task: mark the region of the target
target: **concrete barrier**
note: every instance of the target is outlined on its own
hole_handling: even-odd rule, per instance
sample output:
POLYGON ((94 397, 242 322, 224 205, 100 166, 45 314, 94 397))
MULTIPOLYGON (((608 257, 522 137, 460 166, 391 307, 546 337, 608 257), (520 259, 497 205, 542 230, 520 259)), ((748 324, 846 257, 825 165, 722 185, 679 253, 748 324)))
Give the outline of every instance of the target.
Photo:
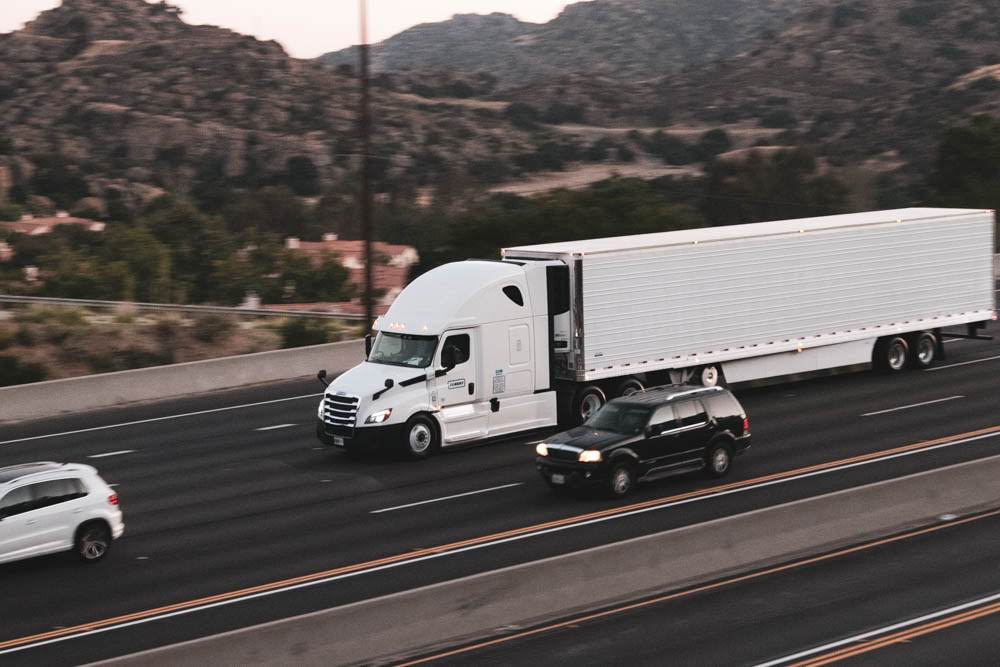
POLYGON ((181 664, 262 665, 272 664, 327 665, 396 660, 439 647, 493 634, 502 628, 525 626, 782 562, 937 521, 942 514, 960 514, 1000 505, 1000 460, 998 456, 769 508, 649 536, 447 582, 128 656, 102 664, 153 667, 181 664))
POLYGON ((38 418, 138 402, 162 399, 314 375, 322 367, 333 373, 341 372, 360 362, 364 355, 363 341, 355 340, 337 343, 235 356, 209 360, 0 388, 0 422, 38 418))

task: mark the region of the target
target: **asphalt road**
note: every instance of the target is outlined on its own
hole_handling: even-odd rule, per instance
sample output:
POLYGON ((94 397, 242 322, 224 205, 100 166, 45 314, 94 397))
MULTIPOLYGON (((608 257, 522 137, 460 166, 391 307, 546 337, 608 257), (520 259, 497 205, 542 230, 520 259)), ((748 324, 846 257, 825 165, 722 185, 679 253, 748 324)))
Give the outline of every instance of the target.
MULTIPOLYGON (((748 482, 721 495, 711 491, 718 483, 694 475, 645 486, 628 501, 553 497, 533 469, 533 436, 450 452, 425 462, 384 459, 353 461, 319 444, 312 435, 320 384, 297 382, 144 406, 0 427, 0 465, 36 459, 93 463, 120 494, 127 532, 103 562, 85 568, 69 556, 56 556, 0 566, 0 664, 80 664, 475 573, 998 453, 1000 437, 958 438, 891 458, 869 460, 850 467, 835 466, 806 478, 797 474, 769 484, 751 482, 760 477, 1000 425, 1000 342, 959 341, 948 344, 949 359, 933 370, 888 377, 862 372, 737 392, 749 414, 755 443, 724 482, 748 482), (666 501, 642 513, 622 511, 598 523, 552 522, 696 490, 704 495, 682 502, 666 501)), ((954 633, 975 632, 976 622, 954 633)))

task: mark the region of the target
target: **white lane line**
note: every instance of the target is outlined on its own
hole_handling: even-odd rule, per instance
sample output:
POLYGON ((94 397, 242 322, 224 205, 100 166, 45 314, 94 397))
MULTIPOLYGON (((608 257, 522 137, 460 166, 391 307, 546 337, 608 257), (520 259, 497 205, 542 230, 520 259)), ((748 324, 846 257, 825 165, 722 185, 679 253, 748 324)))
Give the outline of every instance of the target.
POLYGON ((52 438, 130 426, 161 421, 222 412, 277 403, 318 397, 324 395, 321 393, 291 397, 225 407, 166 416, 89 428, 9 440, 0 442, 0 446, 48 438, 52 438))
POLYGON ((86 458, 97 459, 129 454, 133 453, 137 450, 129 450, 123 450, 105 453, 100 454, 90 455, 86 458))
POLYGON ((690 498, 666 504, 642 508, 619 514, 608 515, 577 523, 563 525, 439 552, 345 573, 229 599, 147 617, 135 620, 0 650, 0 655, 20 652, 47 645, 54 644, 189 614, 330 583, 359 576, 398 568, 418 563, 456 555, 498 545, 520 541, 540 536, 689 504, 750 491, 882 462, 999 436, 1000 432, 996 432, 949 442, 921 449, 909 451, 776 480, 771 480, 750 486, 727 490, 709 495, 690 498))
POLYGON ((925 372, 936 371, 962 366, 986 362, 1000 359, 1000 355, 990 357, 947 365, 932 367, 925 370, 925 372))
POLYGON ((514 483, 473 491, 448 496, 429 500, 421 501, 403 505, 376 510, 369 513, 375 514, 393 511, 417 506, 427 504, 439 502, 457 498, 480 494, 491 492, 523 485, 525 483, 514 483))
POLYGON ((255 429, 257 431, 268 431, 282 429, 290 427, 296 426, 296 424, 288 423, 286 424, 281 424, 267 427, 263 427, 255 429))
POLYGON ((982 606, 1000 599, 1000 593, 998 593, 972 601, 934 612, 915 618, 859 634, 814 648, 756 665, 755 667, 774 667, 806 657, 862 641, 938 618, 975 607, 982 606))
POLYGON ((969 340, 970 339, 952 338, 948 338, 943 341, 944 344, 954 343, 961 342, 968 342, 969 340))
POLYGON ((962 394, 949 397, 927 401, 919 403, 902 406, 863 414, 861 416, 865 417, 878 415, 929 405, 964 398, 962 394))

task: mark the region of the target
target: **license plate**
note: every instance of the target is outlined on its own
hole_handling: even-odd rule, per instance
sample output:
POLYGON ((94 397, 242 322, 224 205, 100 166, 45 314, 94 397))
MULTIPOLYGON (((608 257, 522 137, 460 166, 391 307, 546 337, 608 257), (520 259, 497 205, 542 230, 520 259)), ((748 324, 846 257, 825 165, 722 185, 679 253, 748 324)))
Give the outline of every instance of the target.
POLYGON ((338 447, 344 447, 345 445, 345 441, 343 437, 339 436, 334 436, 333 440, 333 444, 338 447))
POLYGON ((554 484, 565 484, 566 480, 564 474, 555 473, 551 475, 551 482, 554 484))

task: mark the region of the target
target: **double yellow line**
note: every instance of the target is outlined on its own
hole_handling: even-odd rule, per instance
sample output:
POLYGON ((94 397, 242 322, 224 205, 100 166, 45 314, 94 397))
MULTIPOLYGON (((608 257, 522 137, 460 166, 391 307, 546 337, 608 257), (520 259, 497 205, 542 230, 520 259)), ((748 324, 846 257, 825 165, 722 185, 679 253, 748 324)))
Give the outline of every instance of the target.
POLYGON ((1000 433, 1000 424, 991 427, 843 459, 763 476, 748 480, 720 485, 676 495, 632 504, 481 536, 447 544, 415 550, 365 562, 345 566, 149 609, 0 642, 0 653, 33 644, 47 642, 78 635, 186 612, 274 592, 385 567, 514 538, 614 517, 744 488, 915 451, 966 439, 1000 433))

